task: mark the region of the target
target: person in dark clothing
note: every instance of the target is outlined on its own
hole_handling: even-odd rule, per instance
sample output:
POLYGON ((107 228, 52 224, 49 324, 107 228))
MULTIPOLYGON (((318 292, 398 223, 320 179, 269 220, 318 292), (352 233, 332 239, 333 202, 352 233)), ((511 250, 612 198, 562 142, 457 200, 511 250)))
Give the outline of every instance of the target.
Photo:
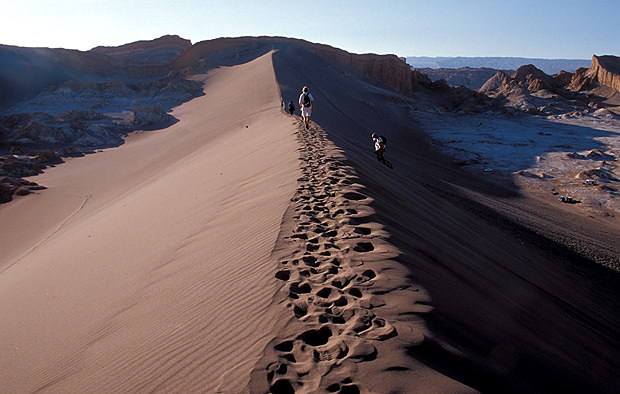
POLYGON ((296 108, 292 100, 291 100, 288 105, 288 110, 291 115, 293 115, 295 111, 296 108))

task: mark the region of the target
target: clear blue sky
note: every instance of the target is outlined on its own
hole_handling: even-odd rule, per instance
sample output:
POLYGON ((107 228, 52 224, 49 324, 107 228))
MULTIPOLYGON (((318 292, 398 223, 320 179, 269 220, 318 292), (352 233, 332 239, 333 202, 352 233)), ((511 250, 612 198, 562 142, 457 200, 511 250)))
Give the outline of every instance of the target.
POLYGON ((180 0, 0 0, 0 44, 25 46, 59 47, 86 50, 99 45, 114 46, 138 40, 152 39, 167 34, 177 34, 194 42, 225 36, 232 37, 246 35, 274 35, 299 38, 327 44, 357 53, 394 53, 400 56, 506 56, 589 59, 592 54, 610 54, 620 56, 620 0, 526 0, 514 1, 492 0, 385 0, 330 0, 282 1, 180 0))

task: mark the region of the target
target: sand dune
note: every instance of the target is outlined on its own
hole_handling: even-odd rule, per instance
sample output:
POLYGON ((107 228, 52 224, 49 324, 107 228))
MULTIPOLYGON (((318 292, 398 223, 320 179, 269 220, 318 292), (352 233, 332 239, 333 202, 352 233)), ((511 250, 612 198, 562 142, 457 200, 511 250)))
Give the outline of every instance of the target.
POLYGON ((122 391, 213 391, 219 385, 234 392, 246 385, 251 367, 267 341, 276 316, 266 308, 276 288, 269 268, 270 254, 297 178, 296 147, 290 118, 282 114, 269 54, 246 65, 214 71, 205 77, 205 96, 177 108, 173 114, 182 121, 165 131, 133 136, 123 147, 78 159, 51 170, 36 179, 50 188, 44 193, 1 208, 3 244, 0 281, 0 313, 2 320, 0 381, 7 392, 26 392, 44 388, 53 392, 122 391))
MULTIPOLYGON (((275 71, 285 100, 297 93, 297 86, 308 84, 317 101, 317 111, 314 118, 340 150, 364 187, 364 194, 373 200, 369 206, 377 213, 369 219, 384 226, 389 241, 400 253, 394 260, 406 266, 411 286, 423 288, 431 298, 429 310, 413 315, 423 320, 428 330, 426 340, 406 346, 409 356, 435 370, 478 390, 490 392, 552 392, 556 390, 602 392, 620 381, 610 354, 620 354, 617 311, 619 277, 616 273, 597 266, 591 262, 599 252, 612 266, 619 261, 618 226, 554 206, 548 201, 468 175, 430 147, 426 136, 410 119, 408 101, 380 88, 364 83, 339 69, 327 60, 302 49, 291 47, 274 54, 275 71), (392 171, 378 164, 371 153, 370 131, 388 135, 390 147, 387 155, 396 168, 392 171)), ((407 381, 419 382, 415 376, 419 368, 394 368, 407 381)), ((412 391, 427 392, 441 386, 438 379, 424 386, 412 386, 412 391)), ((359 374, 361 387, 375 387, 376 381, 366 374, 359 374)), ((397 379, 381 378, 385 392, 398 383, 397 379)), ((411 101, 423 104, 429 97, 418 93, 411 101)), ((407 321, 406 315, 399 315, 390 322, 407 321)), ((410 305, 410 300, 399 304, 403 311, 410 305)))
POLYGON ((205 82, 205 94, 173 110, 180 122, 163 131, 133 134, 125 145, 63 164, 35 178, 49 189, 0 207, 0 236, 4 242, 0 263, 0 313, 2 320, 0 379, 9 393, 42 390, 54 392, 469 392, 604 392, 620 383, 615 361, 620 357, 619 276, 592 261, 597 257, 618 260, 618 227, 552 205, 542 199, 471 176, 429 146, 426 135, 410 120, 409 102, 430 99, 420 93, 408 98, 371 83, 357 70, 324 57, 303 45, 279 43, 279 50, 263 55, 265 47, 251 45, 226 52, 225 56, 262 54, 250 63, 217 69, 195 77, 205 82), (298 118, 282 114, 280 100, 295 101, 302 85, 309 85, 317 101, 311 129, 304 131, 298 118), (393 171, 378 163, 372 153, 371 130, 388 136, 393 171))

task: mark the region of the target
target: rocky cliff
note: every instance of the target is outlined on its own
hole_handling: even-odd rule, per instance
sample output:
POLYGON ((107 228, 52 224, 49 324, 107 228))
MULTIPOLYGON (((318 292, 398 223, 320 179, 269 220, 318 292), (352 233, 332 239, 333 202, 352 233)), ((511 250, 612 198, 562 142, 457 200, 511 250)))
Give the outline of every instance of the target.
POLYGON ((407 94, 411 94, 420 82, 420 76, 412 74, 411 67, 402 59, 394 55, 359 54, 355 54, 323 44, 310 44, 313 49, 318 53, 334 60, 340 63, 354 68, 360 71, 365 77, 383 84, 397 91, 407 94))
POLYGON ((598 56, 594 55, 592 58, 592 64, 587 72, 595 77, 599 83, 620 92, 620 57, 612 56, 598 56))
POLYGON ((601 56, 593 55, 592 60, 592 65, 588 68, 579 68, 574 74, 568 88, 575 91, 579 91, 590 90, 601 85, 606 86, 620 93, 620 58, 615 56, 601 56))
POLYGON ((355 54, 323 44, 317 44, 299 40, 295 40, 301 42, 319 54, 346 66, 353 68, 361 72, 367 78, 403 94, 410 95, 416 91, 427 89, 444 91, 449 88, 444 81, 433 82, 427 75, 417 70, 411 68, 406 62, 404 58, 400 58, 395 55, 361 54, 355 54))

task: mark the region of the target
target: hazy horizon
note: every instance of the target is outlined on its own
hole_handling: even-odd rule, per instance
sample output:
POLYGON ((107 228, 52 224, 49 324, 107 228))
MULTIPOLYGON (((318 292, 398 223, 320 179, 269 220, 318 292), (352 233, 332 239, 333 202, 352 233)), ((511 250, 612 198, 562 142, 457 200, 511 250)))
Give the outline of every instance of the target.
MULTIPOLYGON (((591 60, 592 56, 585 58, 560 58, 538 57, 510 56, 495 56, 491 55, 471 56, 461 56, 441 55, 435 56, 413 55, 397 55, 408 59, 412 58, 421 59, 434 59, 438 60, 451 59, 523 59, 550 60, 567 60, 574 61, 591 60)), ((209 38, 204 40, 195 41, 175 33, 169 33, 157 37, 140 39, 121 43, 113 45, 108 45, 102 44, 96 45, 87 49, 73 48, 58 46, 33 46, 19 45, 2 42, 0 42, 0 45, 15 46, 29 48, 58 48, 83 51, 88 51, 98 47, 116 47, 142 41, 147 42, 156 40, 168 36, 177 36, 183 39, 189 40, 193 45, 199 42, 222 38, 228 38, 243 37, 241 36, 225 36, 209 38)), ((325 42, 309 41, 315 43, 331 45, 332 46, 336 46, 325 42)), ((302 38, 294 37, 284 37, 286 38, 298 39, 310 41, 302 38)), ((607 54, 603 54, 593 53, 592 55, 602 56, 607 54)), ((371 52, 356 52, 359 53, 373 53, 371 52)), ((282 37, 284 36, 269 36, 272 37, 282 37)), ((253 37, 261 37, 257 35, 253 35, 253 37)), ((345 49, 347 48, 337 47, 340 49, 345 49)))

